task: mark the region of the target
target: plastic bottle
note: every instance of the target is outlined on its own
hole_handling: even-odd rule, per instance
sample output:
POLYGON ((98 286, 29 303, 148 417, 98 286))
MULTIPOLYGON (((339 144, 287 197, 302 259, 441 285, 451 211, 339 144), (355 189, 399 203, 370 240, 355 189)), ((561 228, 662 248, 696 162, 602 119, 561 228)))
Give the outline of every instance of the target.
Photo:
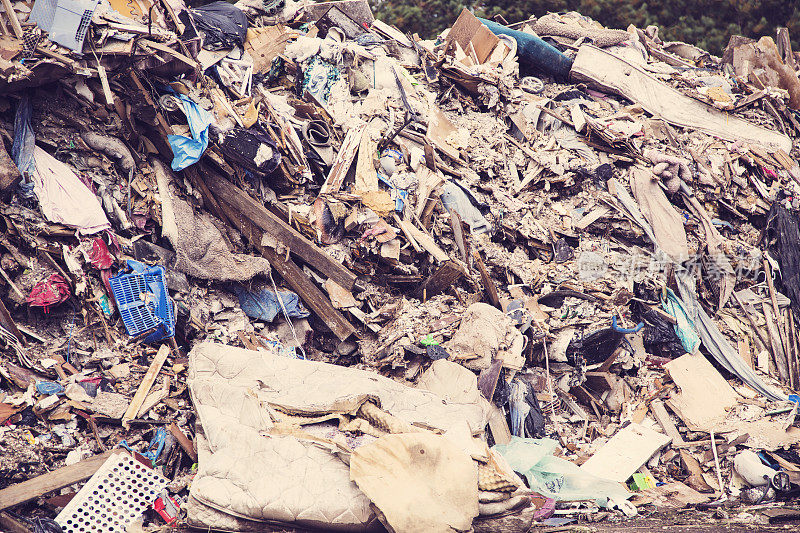
POLYGON ((754 487, 763 487, 771 484, 776 490, 788 490, 788 478, 786 474, 763 464, 757 454, 749 450, 746 450, 739 453, 734 459, 734 467, 737 473, 749 484, 754 487))

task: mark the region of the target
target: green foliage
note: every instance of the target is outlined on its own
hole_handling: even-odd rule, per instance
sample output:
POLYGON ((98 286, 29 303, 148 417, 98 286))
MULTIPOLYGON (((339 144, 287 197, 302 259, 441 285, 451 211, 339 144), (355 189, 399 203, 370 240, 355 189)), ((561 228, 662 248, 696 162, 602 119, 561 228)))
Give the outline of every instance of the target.
POLYGON ((418 33, 425 38, 433 37, 452 24, 463 7, 473 10, 477 16, 490 17, 500 14, 510 23, 518 22, 534 16, 538 17, 550 12, 577 11, 598 21, 609 28, 625 29, 631 24, 642 29, 651 24, 659 26, 661 39, 683 41, 697 45, 716 54, 721 54, 731 35, 738 34, 756 38, 766 35, 774 37, 776 26, 788 26, 795 50, 800 50, 800 1, 793 0, 582 0, 369 0, 377 17, 407 32, 418 33))
POLYGON ((431 38, 452 25, 463 8, 472 5, 468 0, 369 0, 376 17, 397 27, 407 33, 417 33, 424 38, 431 38))

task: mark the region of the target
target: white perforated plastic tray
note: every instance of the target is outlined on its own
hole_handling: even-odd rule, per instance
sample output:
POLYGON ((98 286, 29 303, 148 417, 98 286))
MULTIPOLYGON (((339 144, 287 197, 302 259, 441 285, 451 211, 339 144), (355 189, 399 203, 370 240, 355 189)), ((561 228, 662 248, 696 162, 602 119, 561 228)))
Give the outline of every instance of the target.
POLYGON ((129 524, 141 516, 144 512, 155 500, 168 483, 167 479, 131 458, 127 453, 120 453, 111 456, 92 477, 55 519, 65 533, 125 533, 129 524))

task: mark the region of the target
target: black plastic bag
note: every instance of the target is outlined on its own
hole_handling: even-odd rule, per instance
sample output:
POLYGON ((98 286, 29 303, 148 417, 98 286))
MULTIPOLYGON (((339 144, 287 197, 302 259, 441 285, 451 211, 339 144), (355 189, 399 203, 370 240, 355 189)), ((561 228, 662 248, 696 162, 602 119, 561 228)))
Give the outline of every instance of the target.
POLYGON ((244 44, 248 27, 248 23, 246 15, 232 4, 222 1, 216 1, 203 6, 189 10, 198 30, 204 34, 203 41, 203 48, 210 50, 217 50, 233 48, 244 44))
POLYGON ((571 340, 566 351, 567 361, 575 367, 578 360, 582 358, 589 364, 595 364, 604 362, 621 344, 624 334, 611 328, 596 331, 580 339, 576 337, 571 340))
POLYGON ((241 128, 235 128, 225 133, 220 145, 223 154, 230 160, 252 172, 269 176, 276 170, 281 161, 281 155, 275 142, 264 133, 255 129, 249 130, 241 128))
POLYGON ((687 353, 675 331, 675 326, 665 320, 656 312, 652 310, 648 310, 642 315, 641 319, 644 324, 644 328, 642 329, 643 343, 647 353, 663 357, 675 358, 687 353))
POLYGON ((532 384, 528 381, 517 378, 511 382, 511 392, 509 396, 509 406, 512 434, 524 438, 542 438, 545 434, 545 418, 537 399, 532 384))
POLYGON ((778 280, 777 284, 790 299, 795 317, 800 317, 800 228, 798 224, 798 216, 789 211, 776 201, 769 212, 765 232, 767 244, 770 253, 779 263, 782 279, 778 280))

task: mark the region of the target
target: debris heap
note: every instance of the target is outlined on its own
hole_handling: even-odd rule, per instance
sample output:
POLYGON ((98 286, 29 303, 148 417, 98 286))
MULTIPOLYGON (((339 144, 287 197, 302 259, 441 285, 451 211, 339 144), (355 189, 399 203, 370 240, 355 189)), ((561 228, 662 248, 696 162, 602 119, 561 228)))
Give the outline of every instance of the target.
POLYGON ((155 531, 165 526, 247 532, 286 527, 350 531, 510 531, 695 508, 699 520, 711 515, 750 524, 797 519, 800 372, 800 164, 800 77, 787 30, 756 40, 733 35, 721 59, 686 43, 662 41, 657 27, 608 29, 576 13, 534 13, 523 23, 479 19, 465 9, 446 32, 429 41, 375 20, 366 0, 186 4, 181 0, 36 0, 32 3, 3 0, 0 99, 0 526, 3 531, 155 531))

